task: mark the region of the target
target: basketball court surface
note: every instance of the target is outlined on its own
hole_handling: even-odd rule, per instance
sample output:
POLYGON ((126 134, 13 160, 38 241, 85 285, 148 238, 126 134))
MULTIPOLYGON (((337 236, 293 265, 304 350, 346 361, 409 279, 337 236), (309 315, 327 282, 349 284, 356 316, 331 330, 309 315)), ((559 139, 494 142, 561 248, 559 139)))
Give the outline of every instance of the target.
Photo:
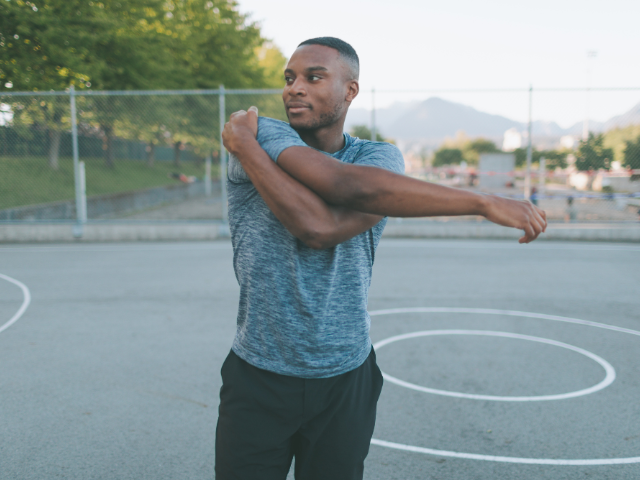
MULTIPOLYGON (((366 463, 365 478, 373 480, 411 479, 484 480, 637 479, 640 469, 640 246, 629 244, 536 242, 525 246, 513 241, 384 240, 378 250, 369 301, 372 324, 371 334, 385 378, 372 445, 366 463)), ((213 479, 214 445, 221 366, 233 339, 239 289, 232 269, 232 251, 228 242, 197 243, 5 245, 0 250, 0 479, 213 479)))

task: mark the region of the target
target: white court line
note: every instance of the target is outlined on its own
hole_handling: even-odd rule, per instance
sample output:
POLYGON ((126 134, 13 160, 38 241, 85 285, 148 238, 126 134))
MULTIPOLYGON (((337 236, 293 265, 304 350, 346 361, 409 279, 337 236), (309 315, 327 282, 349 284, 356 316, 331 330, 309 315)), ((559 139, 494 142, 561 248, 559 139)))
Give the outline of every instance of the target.
POLYGON ((446 396, 479 400, 516 402, 546 401, 567 399, 587 395, 601 390, 612 384, 616 377, 615 369, 604 359, 584 349, 553 340, 539 337, 503 332, 479 330, 433 330, 431 331, 424 331, 394 336, 378 342, 373 346, 376 350, 383 346, 396 341, 426 336, 441 335, 468 335, 491 336, 525 340, 552 345, 571 350, 586 356, 600 364, 606 372, 605 378, 597 384, 586 389, 562 394, 531 396, 498 396, 469 394, 435 389, 424 387, 398 379, 384 372, 381 373, 385 379, 400 386, 422 392, 446 396))
POLYGON ((19 309, 13 316, 13 317, 0 327, 0 332, 4 331, 19 319, 24 313, 30 304, 31 298, 30 292, 27 286, 21 282, 17 280, 3 274, 0 274, 0 278, 5 280, 18 286, 22 290, 23 296, 23 302, 19 309))
POLYGON ((385 315, 399 313, 460 313, 483 314, 514 316, 542 319, 570 323, 585 325, 640 336, 640 331, 633 330, 606 324, 573 318, 560 316, 518 311, 480 308, 419 307, 418 307, 416 308, 406 308, 386 309, 369 312, 370 316, 385 315))
MULTIPOLYGON (((609 458, 595 459, 560 459, 538 458, 510 457, 477 454, 433 449, 381 440, 372 438, 371 443, 379 446, 406 451, 428 454, 436 456, 507 463, 570 466, 593 466, 631 464, 640 463, 640 457, 609 458)), ((398 313, 469 313, 503 315, 542 319, 584 325, 640 336, 640 331, 633 330, 600 323, 566 317, 517 311, 477 308, 424 307, 416 308, 401 308, 380 310, 369 312, 371 316, 384 315, 398 313)))
POLYGON ((432 449, 373 439, 372 438, 371 443, 376 445, 394 449, 447 457, 509 463, 547 465, 570 466, 586 466, 627 464, 640 463, 640 457, 635 457, 604 459, 543 459, 512 457, 497 456, 465 453, 432 449))

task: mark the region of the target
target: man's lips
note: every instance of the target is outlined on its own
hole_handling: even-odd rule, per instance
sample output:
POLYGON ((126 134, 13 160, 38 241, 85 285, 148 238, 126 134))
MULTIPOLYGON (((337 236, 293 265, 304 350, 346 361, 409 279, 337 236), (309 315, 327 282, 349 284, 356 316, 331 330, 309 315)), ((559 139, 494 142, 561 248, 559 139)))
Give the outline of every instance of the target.
POLYGON ((291 102, 286 105, 287 110, 291 113, 300 113, 306 110, 310 110, 311 106, 308 104, 296 102, 291 102))

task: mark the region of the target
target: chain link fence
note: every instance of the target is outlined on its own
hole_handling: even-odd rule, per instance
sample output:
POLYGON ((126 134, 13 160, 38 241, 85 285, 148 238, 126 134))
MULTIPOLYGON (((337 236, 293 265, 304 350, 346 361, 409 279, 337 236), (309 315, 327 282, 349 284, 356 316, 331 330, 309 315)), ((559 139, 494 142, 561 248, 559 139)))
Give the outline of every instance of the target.
MULTIPOLYGON (((226 213, 224 198, 225 153, 220 140, 221 128, 231 112, 257 105, 261 115, 286 120, 280 90, 226 90, 222 88, 208 91, 22 92, 0 95, 0 222, 73 222, 224 221, 226 213)), ((477 90, 453 92, 412 92, 412 96, 432 97, 427 100, 404 101, 399 92, 376 92, 374 101, 385 103, 385 95, 396 99, 383 108, 353 109, 345 129, 353 131, 363 125, 395 142, 404 154, 409 174, 434 182, 518 198, 529 198, 547 211, 552 221, 637 222, 640 205, 640 149, 635 158, 627 146, 640 141, 640 116, 612 122, 568 128, 551 122, 532 122, 530 143, 528 117, 533 110, 538 118, 570 118, 565 113, 585 108, 585 91, 533 91, 521 90, 480 92, 482 100, 475 114, 455 113, 467 95, 477 90), (606 132, 603 149, 609 148, 607 162, 584 169, 580 164, 580 141, 587 132, 606 132), (520 120, 505 123, 506 117, 480 115, 481 108, 516 103, 523 113, 520 120), (502 152, 513 157, 513 168, 495 170, 482 165, 482 155, 502 152), (449 147, 465 154, 457 162, 443 163, 438 151, 449 147), (480 138, 493 142, 494 150, 475 152, 467 148, 470 141, 480 138), (422 120, 431 114, 431 123, 422 120)), ((616 102, 617 91, 588 92, 587 107, 597 111, 599 103, 616 102)))

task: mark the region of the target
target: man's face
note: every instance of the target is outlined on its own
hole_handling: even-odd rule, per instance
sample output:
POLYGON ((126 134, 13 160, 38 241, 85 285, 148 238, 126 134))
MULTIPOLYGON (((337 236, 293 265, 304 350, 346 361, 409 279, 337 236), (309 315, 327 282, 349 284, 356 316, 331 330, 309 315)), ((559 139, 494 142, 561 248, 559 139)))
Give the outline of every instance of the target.
POLYGON ((283 100, 288 118, 292 127, 299 130, 314 130, 334 124, 345 114, 349 105, 358 92, 358 81, 351 79, 348 65, 340 56, 338 51, 329 47, 318 45, 303 45, 296 50, 289 61, 285 71, 285 78, 286 84, 283 91, 283 100))

